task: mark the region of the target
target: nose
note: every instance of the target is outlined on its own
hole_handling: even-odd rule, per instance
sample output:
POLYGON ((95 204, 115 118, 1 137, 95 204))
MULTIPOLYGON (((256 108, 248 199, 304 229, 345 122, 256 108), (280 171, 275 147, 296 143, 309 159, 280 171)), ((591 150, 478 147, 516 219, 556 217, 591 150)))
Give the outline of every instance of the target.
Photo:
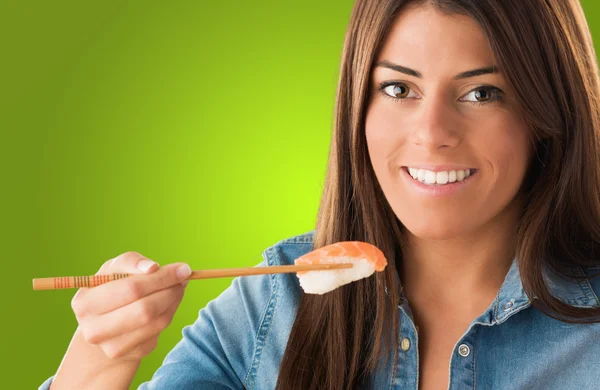
POLYGON ((430 151, 437 151, 456 147, 460 141, 460 133, 458 123, 456 116, 459 115, 450 103, 440 95, 439 97, 431 97, 424 102, 421 106, 420 116, 414 129, 413 136, 415 144, 430 151))

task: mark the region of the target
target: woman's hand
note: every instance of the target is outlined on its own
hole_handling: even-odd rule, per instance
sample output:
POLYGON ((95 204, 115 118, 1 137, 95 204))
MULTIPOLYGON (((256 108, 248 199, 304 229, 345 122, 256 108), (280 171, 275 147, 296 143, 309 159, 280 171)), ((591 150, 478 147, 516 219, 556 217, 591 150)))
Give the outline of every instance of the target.
POLYGON ((91 288, 81 288, 74 296, 71 305, 79 324, 78 329, 86 343, 97 347, 109 358, 115 360, 140 360, 156 348, 159 335, 171 322, 176 310, 181 302, 191 269, 186 263, 169 264, 163 267, 136 252, 126 252, 104 263, 96 274, 124 273, 137 274, 126 278, 113 281, 91 288))

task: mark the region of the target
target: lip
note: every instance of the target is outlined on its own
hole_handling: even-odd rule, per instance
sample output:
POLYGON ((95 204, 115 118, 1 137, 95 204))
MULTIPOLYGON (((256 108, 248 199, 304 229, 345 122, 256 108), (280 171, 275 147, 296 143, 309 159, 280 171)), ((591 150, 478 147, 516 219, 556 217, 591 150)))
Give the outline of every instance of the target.
POLYGON ((419 164, 414 165, 410 165, 401 167, 404 168, 409 168, 407 167, 418 169, 424 169, 435 172, 456 170, 468 170, 475 171, 476 169, 468 166, 460 165, 451 165, 447 164, 443 165, 435 165, 419 164))
MULTIPOLYGON (((426 185, 412 178, 409 173, 407 165, 400 168, 400 175, 406 183, 418 193, 427 196, 441 197, 444 196, 454 195, 463 190, 478 177, 478 170, 472 168, 470 176, 459 182, 457 181, 443 185, 438 186, 436 185, 426 185)), ((452 169, 438 169, 443 166, 436 166, 437 171, 452 170, 457 170, 456 168, 452 169)), ((419 166, 419 168, 425 169, 427 168, 421 168, 424 166, 419 166)), ((468 168, 457 168, 460 169, 470 169, 468 168)), ((418 168, 412 166, 410 168, 418 168)))

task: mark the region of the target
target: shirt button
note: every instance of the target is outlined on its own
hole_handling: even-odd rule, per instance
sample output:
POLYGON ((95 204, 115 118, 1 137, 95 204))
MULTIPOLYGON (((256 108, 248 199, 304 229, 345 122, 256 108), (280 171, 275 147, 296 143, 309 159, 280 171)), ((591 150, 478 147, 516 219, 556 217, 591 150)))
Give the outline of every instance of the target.
POLYGON ((466 357, 470 354, 470 350, 469 346, 465 344, 461 344, 459 347, 458 351, 459 353, 462 357, 466 357))
POLYGON ((503 306, 504 311, 507 311, 513 307, 514 302, 512 300, 508 302, 504 305, 504 308, 503 306))
POLYGON ((408 338, 404 338, 401 343, 401 347, 403 351, 407 351, 410 347, 410 340, 408 338))

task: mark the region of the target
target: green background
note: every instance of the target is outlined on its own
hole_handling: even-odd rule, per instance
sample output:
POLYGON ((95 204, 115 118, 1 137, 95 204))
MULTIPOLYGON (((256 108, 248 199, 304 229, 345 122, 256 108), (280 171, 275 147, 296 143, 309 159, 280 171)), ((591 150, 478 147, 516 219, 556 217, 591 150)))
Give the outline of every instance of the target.
MULTIPOLYGON (((261 252, 278 240, 313 229, 325 175, 341 49, 353 0, 253 1, 54 1, 4 2, 0 6, 1 91, 0 95, 2 240, 2 294, 5 304, 2 314, 2 389, 35 389, 57 369, 77 324, 69 303, 76 290, 32 291, 31 278, 94 274, 104 261, 131 249, 163 264, 185 260, 195 269, 254 266, 261 261, 261 252)), ((182 327, 195 321, 199 310, 228 286, 233 278, 192 281, 170 327, 162 333, 157 349, 143 361, 131 388, 150 378, 168 352, 181 337, 182 327)), ((583 3, 594 37, 600 34, 600 3, 588 0, 583 3)))

